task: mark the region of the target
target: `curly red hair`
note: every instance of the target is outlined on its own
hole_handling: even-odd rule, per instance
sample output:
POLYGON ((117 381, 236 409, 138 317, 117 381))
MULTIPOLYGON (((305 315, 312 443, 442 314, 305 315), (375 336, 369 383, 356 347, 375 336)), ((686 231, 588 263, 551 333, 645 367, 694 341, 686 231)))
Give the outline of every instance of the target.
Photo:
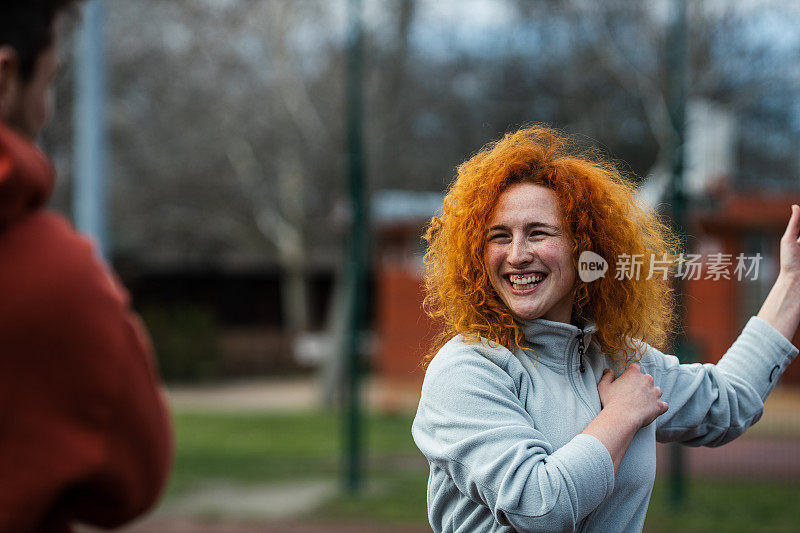
MULTIPOLYGON (((528 182, 548 187, 558 198, 562 210, 563 224, 572 240, 573 265, 577 268, 579 253, 589 250, 607 259, 612 267, 618 256, 642 254, 642 272, 647 275, 652 253, 657 260, 675 257, 680 249, 680 241, 654 211, 637 202, 635 185, 618 167, 595 150, 580 150, 575 139, 542 124, 521 129, 487 145, 460 166, 445 198, 441 215, 433 217, 423 238, 427 241, 424 309, 432 318, 441 319, 444 326, 425 362, 429 362, 441 346, 457 333, 473 340, 484 339, 507 347, 523 345, 524 337, 519 323, 491 286, 484 261, 488 221, 500 195, 511 183, 528 182)), ((588 284, 577 278, 574 290, 574 313, 581 318, 591 317, 598 325, 594 339, 605 353, 618 360, 629 361, 641 355, 640 339, 662 347, 672 326, 674 300, 669 281, 659 275, 619 280, 613 275, 607 275, 588 284)))

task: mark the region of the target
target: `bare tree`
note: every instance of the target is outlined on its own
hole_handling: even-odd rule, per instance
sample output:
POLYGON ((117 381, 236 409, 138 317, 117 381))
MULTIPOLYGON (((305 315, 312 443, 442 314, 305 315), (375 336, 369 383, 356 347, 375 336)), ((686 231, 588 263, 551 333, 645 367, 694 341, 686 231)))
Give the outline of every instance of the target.
POLYGON ((334 5, 322 2, 159 2, 113 3, 111 32, 121 36, 112 42, 111 63, 115 97, 114 117, 115 157, 121 172, 117 194, 123 247, 146 248, 151 254, 216 261, 227 256, 275 257, 283 275, 283 319, 289 331, 298 332, 309 328, 307 273, 310 264, 338 245, 337 235, 315 257, 308 239, 309 225, 323 226, 330 215, 325 193, 337 189, 340 178, 338 170, 339 89, 328 82, 338 76, 341 32, 334 22, 334 5), (141 193, 142 182, 152 182, 152 194, 141 193), (169 221, 167 225, 155 226, 149 220, 169 221))

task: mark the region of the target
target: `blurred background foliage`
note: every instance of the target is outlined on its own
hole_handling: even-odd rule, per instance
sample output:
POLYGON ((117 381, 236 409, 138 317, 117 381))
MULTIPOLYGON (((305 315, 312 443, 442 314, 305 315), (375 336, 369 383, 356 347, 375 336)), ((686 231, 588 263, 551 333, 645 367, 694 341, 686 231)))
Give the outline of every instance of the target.
MULTIPOLYGON (((220 297, 202 298, 187 290, 173 301, 216 308, 221 329, 248 323, 290 333, 335 328, 335 314, 342 311, 344 248, 350 214, 344 166, 344 63, 347 21, 345 0, 106 0, 108 58, 112 260, 132 290, 137 307, 143 303, 141 285, 156 277, 163 283, 150 292, 164 293, 190 272, 225 272, 228 278, 261 273, 270 285, 238 297, 252 319, 219 314, 220 297)), ((371 194, 381 190, 442 191, 454 176, 456 166, 489 140, 524 123, 547 122, 602 148, 636 176, 662 184, 669 172, 673 138, 666 101, 668 37, 674 9, 673 1, 493 0, 364 0, 364 108, 367 178, 371 194)), ((779 190, 798 188, 800 128, 800 3, 777 0, 688 0, 687 28, 689 47, 688 100, 713 103, 735 121, 733 181, 738 185, 779 190)), ((67 61, 57 88, 58 114, 42 140, 60 170, 54 205, 70 212, 73 62, 67 61)))
POLYGON ((212 309, 199 306, 177 304, 168 307, 152 305, 141 308, 141 316, 146 325, 154 345, 157 349, 159 370, 162 379, 171 382, 197 382, 210 380, 218 376, 221 369, 221 355, 218 343, 218 330, 212 309))
MULTIPOLYGON (((334 265, 339 258, 348 215, 343 164, 343 62, 345 23, 345 1, 292 0, 111 0, 107 1, 114 259, 153 264, 266 264, 282 266, 286 276, 301 276, 315 264, 334 265)), ((668 165, 671 139, 666 107, 666 42, 673 2, 502 0, 364 0, 366 155, 370 188, 441 191, 454 175, 454 167, 487 141, 525 122, 547 122, 597 143, 639 176, 655 174, 668 165)), ((703 98, 727 107, 737 116, 741 162, 737 172, 797 179, 800 126, 800 4, 791 1, 689 1, 688 29, 690 46, 689 99, 703 98), (759 160, 746 159, 758 146, 759 160)), ((43 140, 55 156, 61 174, 56 200, 65 210, 70 208, 71 72, 68 67, 58 87, 59 117, 43 140)))

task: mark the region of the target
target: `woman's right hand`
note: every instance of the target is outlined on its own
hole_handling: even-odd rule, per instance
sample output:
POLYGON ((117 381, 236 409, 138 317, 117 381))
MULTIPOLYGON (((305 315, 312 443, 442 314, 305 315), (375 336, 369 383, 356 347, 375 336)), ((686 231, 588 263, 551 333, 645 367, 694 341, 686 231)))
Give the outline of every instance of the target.
POLYGON ((616 473, 623 458, 636 432, 641 428, 650 424, 659 416, 667 411, 667 404, 660 400, 662 393, 661 389, 655 386, 652 375, 642 374, 639 363, 633 363, 620 376, 615 379, 612 371, 607 368, 598 384, 598 390, 602 407, 601 411, 582 432, 593 436, 602 442, 609 452, 616 473))
POLYGON ((616 380, 611 369, 606 369, 598 385, 598 391, 603 409, 614 411, 617 416, 625 418, 636 425, 636 429, 649 425, 659 416, 667 411, 668 407, 666 403, 660 400, 662 393, 661 389, 654 385, 653 377, 648 374, 643 374, 639 363, 632 363, 616 380))

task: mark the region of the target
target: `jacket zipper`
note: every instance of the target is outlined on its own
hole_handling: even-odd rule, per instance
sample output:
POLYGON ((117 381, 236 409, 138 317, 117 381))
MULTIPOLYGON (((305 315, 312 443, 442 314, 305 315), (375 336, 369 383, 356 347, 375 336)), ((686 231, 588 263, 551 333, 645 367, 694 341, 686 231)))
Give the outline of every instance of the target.
MULTIPOLYGON (((579 360, 579 371, 581 374, 585 373, 584 357, 585 353, 584 335, 584 331, 581 329, 577 337, 578 344, 577 349, 579 360)), ((596 414, 589 404, 578 389, 572 374, 572 367, 570 362, 569 374, 574 389, 581 401, 587 408, 592 415, 596 417, 596 414)), ((585 531, 585 527, 594 511, 592 511, 578 524, 577 531, 581 532, 585 531)))
MULTIPOLYGON (((573 368, 572 364, 574 351, 571 345, 570 347, 568 361, 568 371, 569 379, 574 391, 588 411, 593 417, 597 415, 578 388, 573 373, 573 368)), ((580 367, 579 369, 581 373, 585 373, 585 368, 583 360, 585 349, 583 336, 584 336, 582 329, 576 338, 577 342, 577 350, 580 361, 580 367)))
POLYGON ((585 350, 584 343, 584 336, 582 329, 578 337, 578 345, 579 365, 579 369, 580 373, 585 373, 584 358, 584 354, 585 350))

